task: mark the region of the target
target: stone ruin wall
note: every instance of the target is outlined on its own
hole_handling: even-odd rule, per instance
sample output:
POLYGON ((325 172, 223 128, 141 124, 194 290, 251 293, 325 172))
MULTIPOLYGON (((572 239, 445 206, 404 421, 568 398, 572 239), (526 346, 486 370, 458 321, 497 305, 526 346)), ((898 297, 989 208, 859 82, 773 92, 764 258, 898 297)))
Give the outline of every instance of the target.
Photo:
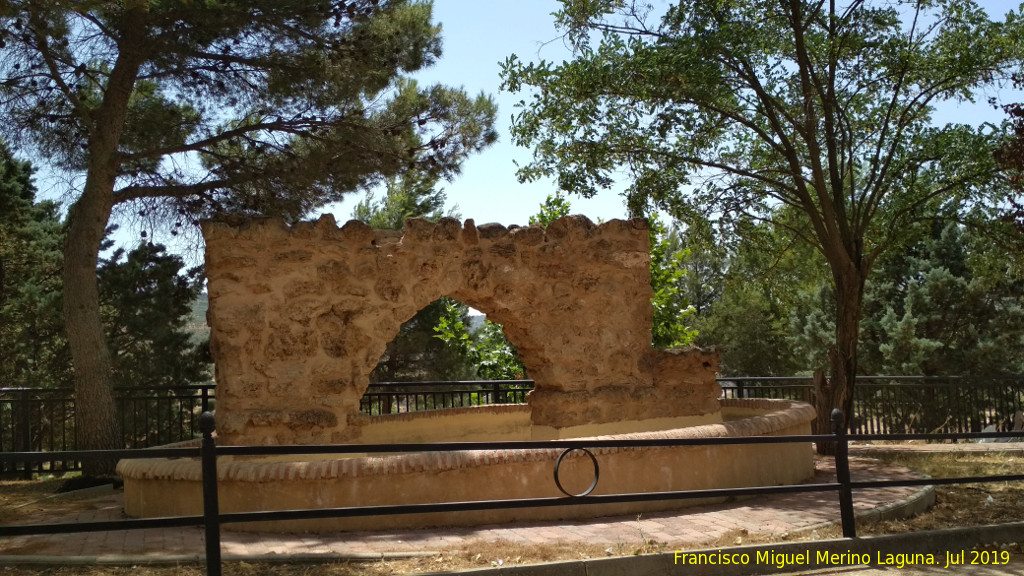
POLYGON ((445 218, 436 223, 414 218, 401 232, 374 230, 354 220, 339 228, 331 216, 289 227, 277 220, 255 219, 238 223, 204 222, 212 353, 216 363, 218 433, 227 444, 296 444, 358 442, 364 417, 358 404, 368 385, 368 376, 403 323, 430 302, 447 295, 474 307, 503 325, 506 335, 517 348, 536 388, 528 397, 533 425, 559 429, 590 424, 718 413, 717 355, 701 350, 655 350, 651 348, 652 294, 649 282, 649 230, 645 220, 615 220, 596 226, 583 216, 563 217, 546 227, 508 227, 445 218))

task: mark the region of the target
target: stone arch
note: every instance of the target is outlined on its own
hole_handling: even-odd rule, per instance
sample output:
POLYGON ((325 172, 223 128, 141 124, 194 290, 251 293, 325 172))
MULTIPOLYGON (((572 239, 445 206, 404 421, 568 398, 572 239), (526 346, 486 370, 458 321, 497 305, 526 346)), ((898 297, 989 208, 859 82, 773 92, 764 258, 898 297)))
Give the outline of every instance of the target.
POLYGON ((536 386, 529 399, 531 423, 551 431, 602 423, 718 412, 714 354, 652 350, 649 269, 649 232, 646 220, 614 220, 597 226, 581 215, 562 218, 543 228, 487 224, 477 227, 473 221, 410 219, 401 232, 376 230, 354 220, 339 228, 330 216, 288 227, 280 221, 266 219, 204 223, 212 352, 217 365, 219 434, 229 443, 253 444, 347 442, 360 438, 359 400, 368 386, 369 374, 400 326, 425 305, 445 294, 464 302, 502 323, 510 340, 516 344, 536 386))

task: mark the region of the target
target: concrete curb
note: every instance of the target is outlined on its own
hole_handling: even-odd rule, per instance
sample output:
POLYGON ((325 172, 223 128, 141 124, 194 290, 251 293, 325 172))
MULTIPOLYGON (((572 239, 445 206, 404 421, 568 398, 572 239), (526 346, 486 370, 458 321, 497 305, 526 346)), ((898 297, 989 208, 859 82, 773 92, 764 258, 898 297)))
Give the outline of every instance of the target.
MULTIPOLYGON (((910 517, 924 512, 934 505, 936 498, 934 486, 928 485, 921 487, 908 497, 885 504, 872 509, 856 513, 856 519, 861 522, 873 523, 910 517)), ((790 531, 790 534, 805 534, 839 525, 839 521, 828 521, 790 531)))

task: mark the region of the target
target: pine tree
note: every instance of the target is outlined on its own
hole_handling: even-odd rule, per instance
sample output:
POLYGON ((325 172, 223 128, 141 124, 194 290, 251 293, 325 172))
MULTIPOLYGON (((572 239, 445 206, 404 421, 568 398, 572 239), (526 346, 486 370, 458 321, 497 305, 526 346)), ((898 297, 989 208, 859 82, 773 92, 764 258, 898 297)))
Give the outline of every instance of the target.
POLYGON ((191 306, 202 290, 204 280, 202 266, 185 270, 181 257, 167 253, 164 245, 143 242, 129 252, 119 249, 103 260, 98 271, 103 316, 113 357, 113 381, 115 386, 139 386, 156 389, 209 381, 211 360, 205 343, 193 345, 187 325, 191 317, 191 306))
MULTIPOLYGON (((119 439, 111 389, 112 359, 104 337, 96 272, 105 231, 116 210, 158 220, 176 231, 195 219, 224 213, 267 214, 293 219, 385 176, 413 169, 448 177, 458 171, 464 156, 493 142, 494 105, 488 97, 469 98, 463 91, 442 86, 422 87, 402 76, 431 64, 441 55, 440 28, 431 22, 431 4, 412 0, 258 0, 101 2, 2 0, 0 8, 0 131, 27 152, 83 179, 76 201, 69 209, 63 280, 63 313, 74 364, 76 395, 80 408, 79 436, 84 449, 115 448, 119 439)), ((89 475, 111 474, 114 462, 94 461, 83 470, 89 475)))
POLYGON ((54 388, 71 384, 70 353, 64 334, 60 311, 63 232, 56 203, 46 201, 35 203, 36 190, 31 180, 33 171, 29 163, 14 159, 8 148, 0 143, 0 382, 7 387, 54 388))

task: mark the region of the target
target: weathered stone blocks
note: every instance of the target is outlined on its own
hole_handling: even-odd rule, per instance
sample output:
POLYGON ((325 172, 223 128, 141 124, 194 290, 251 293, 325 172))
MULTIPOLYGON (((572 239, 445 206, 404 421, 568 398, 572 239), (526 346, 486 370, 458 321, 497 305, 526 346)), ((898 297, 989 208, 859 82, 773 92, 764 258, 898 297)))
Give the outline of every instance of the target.
POLYGON ((211 343, 217 369, 220 432, 227 443, 262 444, 335 442, 359 439, 359 401, 380 355, 403 323, 436 298, 448 295, 480 310, 504 326, 537 386, 529 398, 533 424, 556 429, 611 422, 718 413, 717 357, 708 351, 664 351, 651 349, 651 290, 649 282, 649 230, 645 220, 611 221, 597 226, 581 215, 558 219, 546 228, 464 223, 448 218, 435 222, 410 219, 401 232, 376 230, 354 220, 338 228, 332 217, 288 227, 276 220, 260 219, 204 223, 210 301, 211 343))

